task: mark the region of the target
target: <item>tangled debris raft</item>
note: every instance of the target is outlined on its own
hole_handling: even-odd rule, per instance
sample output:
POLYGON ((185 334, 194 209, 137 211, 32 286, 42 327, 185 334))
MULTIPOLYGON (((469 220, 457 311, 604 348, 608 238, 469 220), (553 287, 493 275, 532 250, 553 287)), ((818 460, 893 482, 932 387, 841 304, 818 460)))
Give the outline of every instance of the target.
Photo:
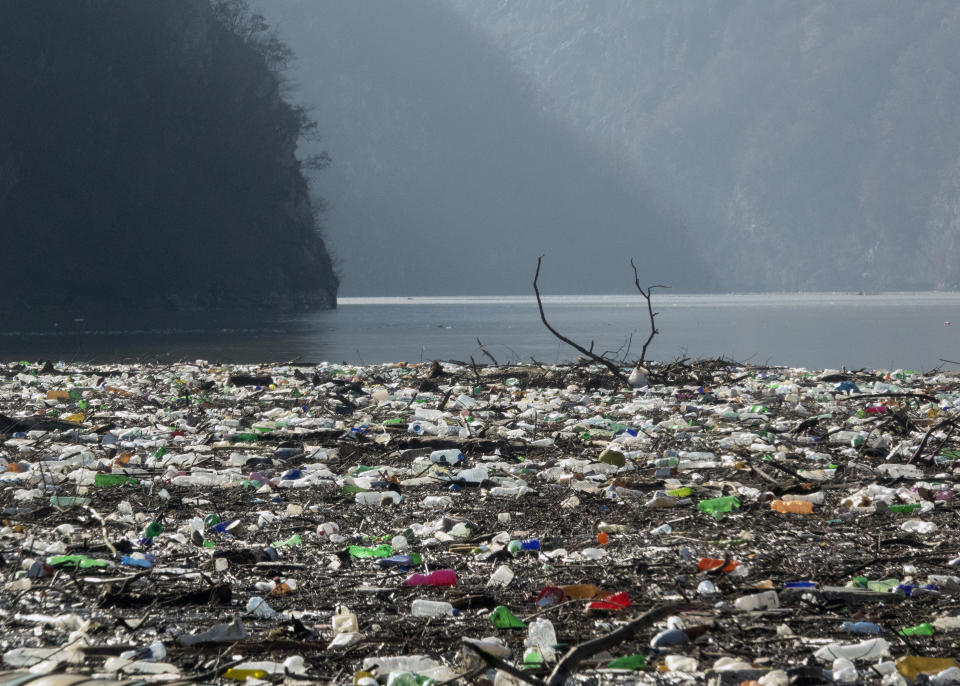
POLYGON ((0 646, 6 668, 32 674, 85 673, 108 679, 384 684, 395 686, 440 682, 561 684, 570 679, 625 683, 912 683, 959 683, 960 543, 956 538, 959 374, 751 368, 722 360, 648 365, 649 386, 622 391, 602 365, 479 366, 475 363, 226 366, 209 364, 137 365, 12 364, 0 367, 0 436, 2 440, 0 646))

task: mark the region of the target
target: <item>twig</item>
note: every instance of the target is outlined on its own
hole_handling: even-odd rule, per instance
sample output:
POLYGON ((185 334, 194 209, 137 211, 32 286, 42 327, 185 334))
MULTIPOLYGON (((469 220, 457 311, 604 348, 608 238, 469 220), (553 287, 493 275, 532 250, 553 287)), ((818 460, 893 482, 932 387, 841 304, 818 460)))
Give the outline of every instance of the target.
MULTIPOLYGON (((105 520, 100 516, 98 512, 88 505, 84 508, 91 513, 100 522, 102 537, 106 546, 111 552, 115 559, 117 556, 117 551, 114 545, 109 540, 105 520)), ((80 480, 78 479, 78 484, 80 480)))
POLYGON ((482 648, 479 647, 465 638, 461 638, 463 644, 476 653, 486 664, 499 670, 503 671, 520 680, 533 686, 548 686, 544 682, 526 673, 482 648))
POLYGON ((481 666, 445 680, 433 683, 433 686, 446 686, 454 683, 462 679, 470 679, 481 674, 486 670, 486 666, 481 666))
POLYGON ((933 433, 935 431, 945 426, 954 426, 954 425, 958 418, 956 417, 950 417, 938 423, 931 425, 918 446, 914 453, 907 462, 907 464, 911 464, 920 456, 933 433))
POLYGON ((655 606, 636 619, 608 634, 572 647, 556 665, 546 682, 546 686, 563 686, 581 662, 599 653, 630 639, 633 635, 681 607, 680 603, 671 602, 655 606))
POLYGON ((626 379, 616 364, 607 359, 597 355, 564 336, 551 326, 547 320, 544 311, 540 294, 538 287, 538 281, 543 255, 539 255, 533 285, 542 322, 549 331, 556 337, 563 342, 568 344, 582 354, 595 361, 603 365, 616 377, 618 381, 624 384, 626 383, 626 379))
POLYGON ((481 352, 492 361, 495 366, 499 367, 499 364, 492 354, 488 352, 481 342, 477 336, 476 340, 478 345, 481 352))
POLYGON ((638 272, 636 266, 631 256, 630 263, 634 273, 636 287, 646 301, 650 322, 650 333, 643 345, 638 365, 642 366, 645 360, 647 349, 653 338, 660 331, 656 328, 655 321, 655 317, 658 313, 653 312, 651 297, 653 288, 669 288, 669 286, 661 285, 649 285, 646 291, 640 286, 638 272))

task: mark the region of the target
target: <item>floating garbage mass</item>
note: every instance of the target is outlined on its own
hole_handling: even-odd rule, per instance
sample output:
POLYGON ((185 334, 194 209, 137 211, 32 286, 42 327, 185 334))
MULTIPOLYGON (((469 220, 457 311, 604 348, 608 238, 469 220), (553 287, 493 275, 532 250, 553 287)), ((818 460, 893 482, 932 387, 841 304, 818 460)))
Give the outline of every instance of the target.
POLYGON ((960 541, 957 537, 960 372, 829 371, 747 366, 716 360, 649 365, 643 386, 618 387, 606 368, 591 364, 485 366, 450 362, 425 364, 233 366, 195 363, 116 365, 25 363, 0 365, 0 611, 3 684, 109 681, 270 682, 410 686, 464 679, 498 686, 602 679, 611 683, 801 684, 805 683, 960 684, 960 541))

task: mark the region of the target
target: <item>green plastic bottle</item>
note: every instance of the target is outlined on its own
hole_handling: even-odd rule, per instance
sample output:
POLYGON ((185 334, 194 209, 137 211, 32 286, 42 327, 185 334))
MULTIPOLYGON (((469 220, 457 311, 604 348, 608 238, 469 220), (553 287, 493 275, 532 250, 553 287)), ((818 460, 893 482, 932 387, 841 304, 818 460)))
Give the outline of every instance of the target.
POLYGON ((495 608, 488 616, 488 618, 494 627, 501 629, 521 629, 526 627, 526 624, 512 613, 506 606, 501 605, 495 608))
POLYGON ((299 533, 292 535, 288 540, 280 540, 272 542, 271 546, 275 548, 284 547, 289 547, 298 546, 302 544, 302 538, 299 533))
POLYGON ((349 554, 355 558, 386 558, 393 554, 393 548, 388 544, 381 544, 375 547, 368 547, 353 545, 348 548, 349 554))
POLYGON ((725 514, 732 512, 734 508, 740 508, 740 501, 734 496, 726 496, 717 498, 705 500, 701 500, 698 504, 698 511, 710 514, 717 520, 722 519, 725 514))
POLYGON ((912 637, 915 636, 933 636, 935 632, 932 624, 926 622, 915 626, 902 629, 898 633, 899 635, 912 637))
POLYGON ((94 485, 97 487, 108 487, 121 486, 126 484, 137 485, 137 480, 122 474, 107 474, 97 473, 94 478, 94 485))
POLYGON ((625 669, 636 670, 645 668, 647 665, 645 656, 638 654, 632 654, 634 655, 623 656, 615 659, 608 663, 607 667, 613 669, 625 669))
POLYGON ((47 563, 52 566, 75 567, 83 568, 100 567, 105 567, 110 565, 109 561, 95 559, 84 555, 74 554, 76 555, 62 555, 52 556, 47 558, 47 563))

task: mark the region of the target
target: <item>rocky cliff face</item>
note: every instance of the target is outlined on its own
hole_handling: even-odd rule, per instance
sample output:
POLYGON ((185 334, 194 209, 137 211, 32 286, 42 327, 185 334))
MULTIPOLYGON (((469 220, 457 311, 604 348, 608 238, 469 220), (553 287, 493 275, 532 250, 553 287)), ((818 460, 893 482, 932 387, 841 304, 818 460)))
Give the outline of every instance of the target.
POLYGON ((285 101, 278 76, 260 51, 217 19, 206 0, 133 1, 109 0, 40 1, 0 4, 0 123, 0 225, 7 259, 0 280, 0 301, 6 309, 164 308, 219 309, 247 307, 297 309, 334 306, 338 281, 316 225, 315 208, 295 154, 298 139, 308 122, 302 111, 285 101))

